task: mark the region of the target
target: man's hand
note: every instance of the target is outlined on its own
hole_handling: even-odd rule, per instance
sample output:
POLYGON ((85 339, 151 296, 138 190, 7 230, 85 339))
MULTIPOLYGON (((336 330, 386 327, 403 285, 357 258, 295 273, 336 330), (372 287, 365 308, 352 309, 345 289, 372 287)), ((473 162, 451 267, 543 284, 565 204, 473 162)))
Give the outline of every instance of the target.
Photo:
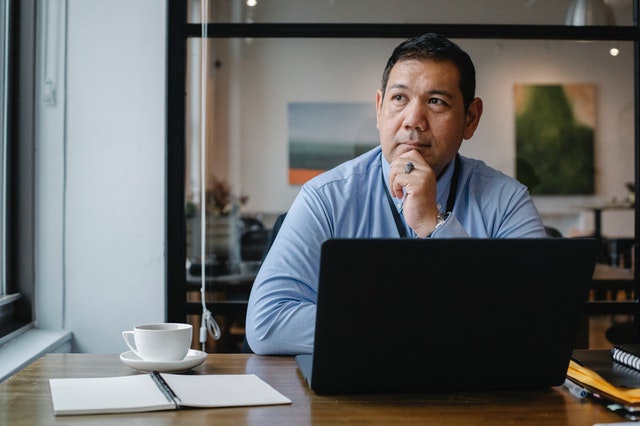
POLYGON ((419 152, 412 150, 398 157, 391 163, 390 180, 390 185, 393 196, 398 199, 404 199, 402 211, 406 222, 419 237, 425 237, 431 234, 435 228, 437 216, 439 212, 436 203, 436 173, 426 162, 419 152), (414 168, 406 167, 408 163, 412 163, 414 168))

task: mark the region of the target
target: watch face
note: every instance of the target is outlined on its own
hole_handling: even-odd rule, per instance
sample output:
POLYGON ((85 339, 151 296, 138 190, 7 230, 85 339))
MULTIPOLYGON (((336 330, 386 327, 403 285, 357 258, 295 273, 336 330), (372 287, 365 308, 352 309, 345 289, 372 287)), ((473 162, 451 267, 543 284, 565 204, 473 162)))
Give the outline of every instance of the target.
POLYGON ((436 221, 436 224, 434 230, 439 228, 446 220, 449 217, 450 213, 448 212, 446 213, 442 213, 438 214, 436 221))

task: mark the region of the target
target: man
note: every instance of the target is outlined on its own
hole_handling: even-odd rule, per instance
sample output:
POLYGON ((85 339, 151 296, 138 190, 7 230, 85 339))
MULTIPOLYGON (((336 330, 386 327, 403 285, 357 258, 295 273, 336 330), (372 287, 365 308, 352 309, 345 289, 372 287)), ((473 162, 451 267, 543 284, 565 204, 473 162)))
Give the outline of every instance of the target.
POLYGON ((296 197, 255 281, 249 301, 246 325, 247 340, 252 350, 259 354, 287 354, 312 353, 313 347, 321 243, 330 238, 450 238, 454 237, 505 238, 546 237, 543 224, 525 186, 480 161, 463 157, 457 153, 463 141, 472 137, 478 125, 483 109, 482 99, 475 97, 475 68, 469 56, 454 43, 436 34, 427 34, 404 42, 394 50, 383 73, 382 84, 376 95, 377 126, 380 137, 380 146, 307 182, 296 197))

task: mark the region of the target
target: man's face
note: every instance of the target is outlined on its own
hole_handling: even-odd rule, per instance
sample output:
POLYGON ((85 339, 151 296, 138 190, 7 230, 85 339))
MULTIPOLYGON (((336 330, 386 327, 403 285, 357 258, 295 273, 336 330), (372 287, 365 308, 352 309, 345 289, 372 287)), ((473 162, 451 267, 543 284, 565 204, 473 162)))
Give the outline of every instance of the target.
POLYGON ((477 127, 479 116, 473 117, 477 108, 476 101, 481 104, 479 99, 474 100, 469 114, 465 111, 462 93, 459 88, 459 71, 452 61, 406 60, 395 64, 390 73, 383 100, 381 90, 378 90, 376 98, 377 122, 383 154, 388 162, 392 162, 398 156, 411 150, 417 150, 438 175, 455 156, 463 140, 471 137, 477 127))

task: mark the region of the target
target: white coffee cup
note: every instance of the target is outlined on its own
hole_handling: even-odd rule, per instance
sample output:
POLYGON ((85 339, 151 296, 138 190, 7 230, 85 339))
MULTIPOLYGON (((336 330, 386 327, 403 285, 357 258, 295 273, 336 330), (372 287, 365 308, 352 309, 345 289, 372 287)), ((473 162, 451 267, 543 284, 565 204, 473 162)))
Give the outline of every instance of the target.
POLYGON ((144 361, 180 361, 184 359, 190 349, 192 338, 192 325, 180 323, 155 323, 135 326, 133 331, 123 331, 122 335, 125 342, 132 352, 144 361))

